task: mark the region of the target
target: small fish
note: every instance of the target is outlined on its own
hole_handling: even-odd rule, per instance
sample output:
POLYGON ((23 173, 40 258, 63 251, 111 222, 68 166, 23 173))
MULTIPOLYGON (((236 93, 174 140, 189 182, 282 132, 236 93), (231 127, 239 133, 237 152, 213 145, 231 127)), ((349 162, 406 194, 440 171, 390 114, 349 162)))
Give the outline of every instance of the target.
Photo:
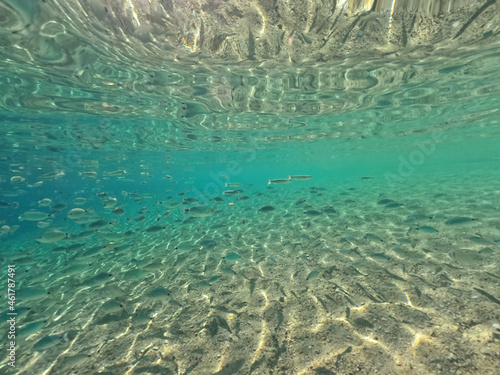
POLYGON ((238 197, 237 200, 239 201, 243 201, 251 199, 249 197, 245 195, 245 196, 238 197))
POLYGON ((261 208, 257 211, 264 212, 270 212, 275 210, 275 207, 271 206, 265 206, 261 208))
POLYGON ((210 283, 218 281, 220 278, 220 276, 216 275, 212 276, 208 281, 210 283))
POLYGON ((127 293, 122 289, 118 286, 114 284, 107 284, 101 289, 100 290, 100 295, 110 298, 124 297, 127 293))
POLYGON ((317 216, 321 215, 321 212, 316 210, 311 209, 311 210, 304 211, 304 215, 305 214, 309 216, 317 216))
POLYGON ((271 184, 283 184, 291 182, 293 180, 290 178, 286 179, 276 179, 268 180, 268 185, 271 184))
POLYGON ((240 183, 230 182, 228 183, 226 183, 225 186, 228 187, 240 187, 241 185, 240 183))
POLYGON ((481 289, 477 288, 474 287, 473 289, 487 298, 491 301, 495 303, 500 305, 500 300, 499 300, 492 295, 485 291, 481 289))
POLYGON ((124 170, 117 170, 115 171, 104 173, 104 176, 110 177, 115 176, 119 176, 126 173, 126 171, 124 170))
POLYGON ((480 250, 479 251, 480 254, 487 254, 489 255, 494 253, 493 249, 492 249, 489 247, 485 247, 480 250))
POLYGON ((111 281, 113 277, 113 275, 106 272, 101 272, 86 281, 81 285, 88 286, 93 286, 105 284, 107 282, 111 281))
POLYGON ((223 318, 219 316, 216 316, 215 318, 217 321, 219 326, 223 328, 229 332, 232 333, 232 332, 226 320, 223 318))
POLYGON ((48 293, 44 288, 40 287, 25 287, 18 290, 17 293, 19 300, 25 300, 23 301, 32 300, 37 300, 45 297, 49 294, 48 293))
POLYGON ((375 242, 383 242, 383 240, 379 237, 376 235, 369 233, 367 234, 363 237, 367 240, 375 242))
POLYGON ((171 292, 170 290, 163 287, 159 287, 152 290, 148 293, 148 297, 154 299, 163 299, 169 296, 170 296, 171 292))
POLYGON ((189 213, 191 215, 195 217, 207 217, 212 215, 216 211, 216 207, 204 206, 194 206, 192 207, 184 210, 185 213, 189 213))
POLYGON ((218 242, 211 238, 202 238, 204 239, 200 240, 197 244, 204 247, 208 249, 210 249, 216 246, 218 242))
POLYGON ((310 280, 319 276, 320 272, 316 270, 312 271, 307 275, 306 280, 310 280))
POLYGON ((33 188, 41 186, 44 182, 45 181, 39 181, 31 185, 28 184, 27 186, 30 188, 33 188))
POLYGON ((236 273, 232 268, 231 266, 224 266, 220 268, 221 272, 226 274, 235 275, 236 273))
POLYGON ((89 269, 89 266, 86 264, 77 264, 72 266, 71 266, 62 271, 63 274, 69 276, 79 274, 83 272, 87 269, 89 269))
POLYGON ((145 314, 137 314, 132 317, 132 321, 137 324, 144 324, 150 322, 152 319, 149 315, 145 314))
POLYGON ((357 239, 352 235, 349 234, 344 237, 345 240, 353 245, 355 245, 357 243, 357 239))
POLYGON ((64 358, 61 362, 61 368, 65 370, 68 370, 74 367, 81 365, 91 357, 91 355, 79 354, 75 354, 75 355, 68 357, 64 358))
POLYGON ((407 217, 404 221, 404 223, 411 223, 417 220, 423 216, 416 214, 411 214, 407 216, 407 217))
POLYGON ((41 207, 46 207, 51 205, 52 201, 52 200, 48 198, 45 198, 39 201, 38 202, 38 206, 41 207))
POLYGON ((64 336, 60 335, 49 335, 36 342, 33 346, 33 350, 38 351, 42 351, 46 350, 63 342, 64 340, 63 341, 64 336))
POLYGON ((364 176, 366 177, 361 177, 362 180, 369 180, 374 179, 374 177, 364 176))
POLYGON ((326 206, 322 208, 322 211, 325 213, 330 214, 334 214, 338 212, 333 208, 335 207, 330 206, 326 206))
POLYGON ((308 180, 312 178, 312 176, 310 175, 289 175, 288 177, 289 181, 290 179, 297 180, 308 180))
POLYGON ((255 289, 256 283, 256 279, 250 279, 249 281, 250 295, 252 295, 255 289))
POLYGON ((235 261, 241 258, 240 257, 238 254, 234 253, 228 253, 227 255, 222 258, 228 261, 235 261))
POLYGON ((146 271, 153 271, 153 272, 158 270, 164 267, 164 265, 160 262, 153 262, 141 267, 141 268, 146 271))
POLYGON ((7 225, 2 225, 4 226, 0 227, 0 235, 3 235, 9 233, 11 231, 11 227, 7 225))
POLYGON ((102 229, 106 227, 112 223, 107 221, 103 219, 99 219, 99 220, 93 222, 89 225, 89 229, 98 230, 102 229))
POLYGON ((171 202, 167 202, 166 205, 167 207, 172 209, 178 207, 180 203, 178 201, 175 201, 171 202))
POLYGON ((382 260, 386 261, 391 259, 391 258, 383 253, 374 253, 369 256, 374 259, 382 260))
MULTIPOLYGON (((15 310, 16 314, 17 313, 16 317, 19 318, 24 317, 28 314, 31 309, 30 307, 16 307, 15 310)), ((2 316, 8 316, 6 315, 9 311, 10 312, 12 311, 10 310, 3 312, 2 316)))
POLYGON ((138 202, 144 199, 142 195, 138 193, 134 192, 127 195, 129 196, 129 197, 133 199, 137 202, 138 202))
POLYGON ((97 172, 92 171, 89 171, 85 172, 81 172, 80 175, 81 175, 83 179, 96 179, 98 175, 97 176, 97 172))
POLYGON ((91 258, 103 252, 104 248, 105 247, 95 246, 85 250, 82 254, 81 252, 78 256, 79 259, 86 259, 91 258))
POLYGON ((37 262, 34 258, 30 257, 23 257, 21 258, 20 258, 15 261, 16 265, 31 265, 36 263, 37 262))
POLYGON ((74 199, 73 203, 76 205, 81 206, 79 205, 84 205, 87 201, 87 199, 83 197, 78 197, 74 199))
POLYGON ((439 232, 438 230, 431 226, 421 226, 415 229, 417 230, 424 233, 434 233, 439 232))
POLYGON ((100 311, 105 314, 112 314, 119 313, 123 311, 123 305, 121 304, 117 301, 113 299, 110 299, 101 305, 100 311))
POLYGON ((73 220, 77 220, 84 216, 87 211, 81 208, 75 208, 71 210, 70 210, 67 215, 68 217, 69 218, 73 220))
POLYGON ((247 56, 249 60, 253 60, 254 59, 255 51, 255 39, 251 30, 249 28, 248 45, 248 56, 247 56))
POLYGON ((200 280, 196 285, 200 287, 209 287, 212 285, 206 280, 200 280))
POLYGON ((192 244, 189 242, 182 242, 174 248, 181 251, 191 250, 190 249, 192 248, 192 244))
POLYGON ((392 202, 387 204, 384 206, 387 208, 395 208, 403 206, 401 203, 396 202, 392 202))
POLYGON ((91 236, 95 234, 95 231, 91 230, 87 230, 71 237, 74 238, 86 238, 91 236))
POLYGON ((68 237, 68 234, 59 230, 52 229, 47 231, 35 240, 38 242, 43 243, 52 243, 60 241, 65 238, 68 237))
POLYGON ((376 203, 379 205, 386 205, 394 202, 393 200, 389 199, 384 199, 380 200, 376 203))
POLYGON ((123 208, 119 207, 116 208, 111 211, 111 212, 116 215, 119 216, 123 215, 125 212, 125 210, 123 208))
POLYGON ((147 229, 146 230, 147 233, 156 233, 165 229, 167 228, 165 226, 155 225, 153 226, 152 226, 147 229))
POLYGON ((48 227, 52 224, 52 220, 48 220, 46 221, 41 221, 37 222, 37 227, 41 229, 44 229, 48 227))
MULTIPOLYGON (((16 335, 20 338, 25 338, 35 333, 36 333, 45 325, 46 321, 40 321, 37 321, 26 324, 20 328, 19 329, 16 335)), ((16 312, 18 312, 18 308, 16 308, 16 312)))
POLYGON ((476 219, 468 217, 455 217, 448 219, 445 223, 445 224, 450 225, 462 224, 472 222, 470 221, 475 221, 476 219))
POLYGON ((21 176, 14 176, 12 177, 11 178, 11 183, 15 184, 16 183, 21 183, 25 181, 25 178, 21 176))
POLYGON ((243 193, 243 190, 226 190, 228 191, 224 191, 223 194, 229 196, 239 195, 239 194, 243 193))
POLYGON ((126 237, 125 233, 109 232, 105 233, 101 233, 102 237, 108 241, 118 241, 126 237))
POLYGON ((117 199, 115 198, 109 197, 107 200, 103 201, 103 206, 105 209, 115 207, 117 203, 117 199))
POLYGON ((19 222, 20 221, 41 221, 46 219, 53 216, 50 216, 52 215, 43 212, 37 211, 28 211, 18 217, 19 222))
POLYGON ((17 197, 22 195, 26 193, 26 192, 27 191, 19 189, 21 190, 11 191, 5 191, 1 193, 1 196, 6 197, 17 197))
POLYGON ((40 180, 56 180, 56 179, 65 175, 64 171, 53 171, 55 172, 50 172, 42 175, 37 178, 40 180))
POLYGON ((472 236, 468 238, 470 239, 469 240, 477 244, 484 245, 488 245, 492 243, 481 236, 472 236))

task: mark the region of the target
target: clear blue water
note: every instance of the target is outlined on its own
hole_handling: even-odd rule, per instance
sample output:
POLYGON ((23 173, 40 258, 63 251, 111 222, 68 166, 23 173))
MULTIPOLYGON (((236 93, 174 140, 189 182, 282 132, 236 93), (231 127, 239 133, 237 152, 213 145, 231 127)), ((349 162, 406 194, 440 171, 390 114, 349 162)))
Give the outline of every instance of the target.
MULTIPOLYGON (((0 361, 1 373, 48 374, 494 374, 499 365, 500 311, 500 87, 498 34, 484 31, 480 39, 447 49, 443 40, 420 47, 416 43, 398 53, 340 57, 314 63, 241 61, 173 58, 160 63, 148 55, 142 60, 111 53, 96 39, 95 52, 103 55, 80 69, 77 52, 59 52, 62 40, 21 38, 17 47, 2 46, 0 120, 0 254, 5 296, 15 296, 15 306, 2 297, 2 353, 15 341, 15 368, 6 355, 0 361), (7 340, 9 314, 16 313, 15 338, 7 340), (9 293, 7 278, 16 280, 9 293), (21 51, 35 55, 31 61, 21 51), (65 61, 58 52, 75 60, 65 61), (37 49, 27 42, 37 40, 37 49)), ((0 17, 0 31, 13 29, 10 16, 0 17)), ((44 35, 63 22, 43 25, 44 35)), ((2 9, 19 9, 8 2, 0 2, 2 9)), ((71 35, 58 29, 55 35, 71 35)))

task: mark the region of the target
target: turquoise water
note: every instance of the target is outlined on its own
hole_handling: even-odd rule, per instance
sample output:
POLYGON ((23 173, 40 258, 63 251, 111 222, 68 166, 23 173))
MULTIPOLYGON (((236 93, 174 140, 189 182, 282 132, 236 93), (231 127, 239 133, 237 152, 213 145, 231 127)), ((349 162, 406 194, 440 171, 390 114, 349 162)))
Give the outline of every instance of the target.
MULTIPOLYGON (((445 46, 467 30, 455 25, 449 41, 438 38, 421 47, 416 41, 400 52, 337 56, 315 62, 295 61, 293 33, 284 41, 286 60, 260 61, 258 39, 255 59, 211 61, 208 55, 171 55, 160 62, 151 57, 157 52, 152 41, 136 47, 152 53, 134 61, 123 46, 104 49, 105 35, 94 41, 94 58, 79 49, 75 40, 90 42, 65 23, 52 22, 41 27, 42 42, 15 31, 16 44, 2 45, 0 80, 0 252, 3 287, 1 352, 12 353, 11 341, 15 341, 15 362, 6 354, 0 360, 1 373, 48 374, 495 374, 500 365, 498 346, 500 338, 500 52, 498 32, 486 28, 474 42, 463 40, 459 48, 445 46), (15 326, 7 321, 15 315, 15 326)), ((11 35, 11 17, 0 17, 0 35, 11 35)), ((22 18, 30 14, 28 4, 22 12, 8 1, 0 4, 22 18)), ((488 1, 485 13, 499 9, 488 1)), ((471 13, 471 25, 483 15, 471 13)), ((189 41, 186 31, 181 43, 184 49, 189 41)))

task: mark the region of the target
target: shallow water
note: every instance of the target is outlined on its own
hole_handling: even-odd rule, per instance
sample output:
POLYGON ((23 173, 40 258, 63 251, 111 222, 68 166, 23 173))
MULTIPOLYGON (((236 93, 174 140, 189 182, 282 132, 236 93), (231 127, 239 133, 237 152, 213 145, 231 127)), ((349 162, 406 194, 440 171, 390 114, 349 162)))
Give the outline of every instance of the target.
MULTIPOLYGON (((252 58, 235 60, 240 34, 222 44, 226 50, 186 50, 190 35, 185 22, 181 50, 170 51, 152 30, 149 36, 168 51, 165 62, 155 61, 156 45, 140 33, 140 2, 125 11, 136 32, 123 38, 113 28, 105 38, 96 20, 104 22, 96 1, 71 9, 72 2, 61 3, 62 15, 47 23, 52 4, 2 2, 0 6, 12 12, 0 19, 1 32, 12 44, 1 45, 0 82, 4 89, 0 105, 0 252, 4 289, 0 346, 5 354, 15 340, 15 369, 7 355, 0 359, 1 373, 48 374, 494 374, 500 366, 500 127, 498 111, 500 107, 500 52, 495 1, 469 8, 448 9, 450 20, 434 19, 435 24, 418 23, 401 46, 394 39, 379 49, 369 33, 374 13, 359 13, 353 2, 338 2, 337 7, 351 17, 338 22, 349 31, 337 39, 360 49, 306 60, 308 45, 321 51, 314 36, 288 34, 275 60, 266 58, 263 42, 272 36, 271 12, 261 5, 267 28, 257 27, 252 58), (14 338, 7 339, 11 316, 16 316, 14 338), (79 48, 85 44, 100 59, 89 58, 79 48), (35 26, 18 26, 29 17, 35 26), (375 50, 363 55, 364 42, 375 50), (137 50, 125 48, 139 40, 137 50)), ((392 38, 409 18, 393 11, 392 38)), ((193 12, 196 23, 207 14, 193 12)))

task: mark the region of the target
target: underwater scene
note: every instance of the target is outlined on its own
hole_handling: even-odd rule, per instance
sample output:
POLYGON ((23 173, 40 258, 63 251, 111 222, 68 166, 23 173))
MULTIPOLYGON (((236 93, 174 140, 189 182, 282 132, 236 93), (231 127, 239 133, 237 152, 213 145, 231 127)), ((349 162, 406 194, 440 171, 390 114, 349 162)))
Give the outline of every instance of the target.
POLYGON ((0 174, 1 374, 203 375, 500 374, 500 5, 499 1, 293 0, 0 0, 0 174))

